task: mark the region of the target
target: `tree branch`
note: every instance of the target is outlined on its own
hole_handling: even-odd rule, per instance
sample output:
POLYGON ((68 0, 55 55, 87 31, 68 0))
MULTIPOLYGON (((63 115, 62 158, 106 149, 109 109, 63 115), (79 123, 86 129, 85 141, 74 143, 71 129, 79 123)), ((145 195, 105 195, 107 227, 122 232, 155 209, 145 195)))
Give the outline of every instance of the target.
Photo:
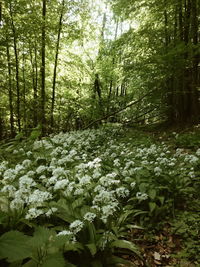
POLYGON ((124 107, 112 113, 98 119, 90 123, 85 127, 82 129, 84 130, 89 128, 96 123, 97 123, 108 118, 117 114, 121 112, 122 111, 123 111, 132 106, 137 104, 141 101, 146 97, 150 95, 157 90, 155 89, 151 91, 144 95, 140 98, 137 100, 130 103, 124 107))

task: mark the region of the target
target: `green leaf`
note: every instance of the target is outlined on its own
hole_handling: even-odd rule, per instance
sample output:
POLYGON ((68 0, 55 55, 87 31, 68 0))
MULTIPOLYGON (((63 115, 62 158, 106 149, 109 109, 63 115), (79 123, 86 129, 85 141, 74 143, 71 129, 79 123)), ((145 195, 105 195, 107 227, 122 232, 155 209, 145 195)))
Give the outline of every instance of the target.
POLYGON ((129 266, 133 266, 133 263, 129 261, 119 257, 115 256, 111 256, 110 258, 109 256, 108 263, 110 265, 118 266, 116 265, 121 264, 122 264, 128 267, 129 266))
POLYGON ((8 263, 9 262, 12 262, 24 259, 30 257, 31 253, 30 246, 29 248, 28 242, 30 239, 30 237, 26 236, 22 233, 18 231, 9 231, 1 236, 0 239, 0 259, 7 258, 8 263))
POLYGON ((117 223, 119 224, 117 225, 120 225, 124 223, 130 215, 134 213, 134 211, 132 210, 128 210, 124 212, 123 212, 120 216, 117 223))
POLYGON ((54 254, 48 255, 45 260, 41 266, 42 267, 63 267, 67 266, 65 264, 65 260, 62 254, 63 253, 56 253, 54 254))
POLYGON ((20 132, 15 136, 15 140, 19 141, 20 140, 24 137, 24 134, 21 132, 20 132))
POLYGON ((164 202, 165 198, 162 196, 158 197, 159 200, 162 205, 164 204, 164 202))
POLYGON ((39 139, 37 138, 41 136, 41 129, 36 129, 38 128, 34 129, 31 133, 30 137, 28 137, 32 140, 34 140, 39 139))
POLYGON ((21 266, 25 267, 36 267, 39 265, 33 260, 31 260, 26 263, 21 266))
POLYGON ((87 244, 86 246, 88 247, 92 256, 93 256, 97 253, 97 249, 95 244, 87 244))
POLYGON ((48 228, 43 227, 39 226, 41 227, 37 227, 34 233, 34 235, 32 239, 30 241, 30 245, 34 248, 39 248, 45 244, 49 243, 51 238, 55 236, 55 232, 53 230, 49 230, 48 228))
POLYGON ((129 241, 125 240, 117 240, 111 243, 112 247, 120 248, 125 249, 127 249, 131 251, 137 255, 140 256, 140 254, 138 250, 138 247, 136 245, 129 241))
POLYGON ((79 198, 77 199, 74 201, 73 201, 72 205, 71 205, 73 210, 74 210, 79 207, 82 207, 83 205, 84 199, 83 198, 79 198))
POLYGON ((73 242, 66 244, 64 248, 64 251, 79 251, 84 250, 84 247, 83 246, 80 242, 72 243, 73 242))
POLYGON ((155 202, 149 202, 150 213, 151 212, 152 212, 156 209, 156 205, 157 206, 155 202))
POLYGON ((148 194, 151 199, 154 200, 156 196, 156 192, 157 193, 155 189, 152 189, 148 191, 148 194))
POLYGON ((148 187, 149 185, 145 183, 141 183, 139 186, 139 190, 144 193, 148 187))

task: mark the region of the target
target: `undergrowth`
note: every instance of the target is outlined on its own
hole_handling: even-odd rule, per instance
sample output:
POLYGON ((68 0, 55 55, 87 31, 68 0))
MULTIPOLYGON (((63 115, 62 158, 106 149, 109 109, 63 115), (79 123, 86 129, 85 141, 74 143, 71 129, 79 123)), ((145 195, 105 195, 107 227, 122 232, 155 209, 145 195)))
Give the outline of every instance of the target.
POLYGON ((184 260, 196 265, 200 264, 199 249, 199 230, 200 218, 199 214, 200 164, 200 152, 198 134, 194 132, 181 134, 172 132, 165 134, 148 133, 140 130, 109 126, 101 129, 62 133, 44 138, 38 140, 40 134, 36 131, 32 133, 30 138, 25 140, 20 136, 1 145, 0 150, 0 242, 0 252, 1 266, 33 266, 48 267, 55 266, 59 267, 66 266, 116 266, 120 263, 126 266, 156 266, 156 264, 164 266, 177 266, 184 260), (154 244, 153 249, 149 254, 144 248, 145 242, 154 244), (167 243, 171 237, 180 241, 180 245, 167 243), (155 247, 158 243, 172 248, 163 252, 163 247, 155 247), (169 230, 165 231, 164 238, 157 238, 166 227, 166 223, 169 230))

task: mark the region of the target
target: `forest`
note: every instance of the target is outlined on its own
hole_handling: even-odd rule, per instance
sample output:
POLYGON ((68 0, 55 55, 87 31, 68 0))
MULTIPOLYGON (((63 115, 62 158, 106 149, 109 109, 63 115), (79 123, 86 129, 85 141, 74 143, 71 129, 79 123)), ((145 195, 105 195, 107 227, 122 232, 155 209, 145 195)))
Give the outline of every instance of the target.
POLYGON ((28 0, 0 0, 0 266, 21 267, 83 267, 142 266, 146 267, 169 266, 191 267, 200 266, 200 111, 200 0, 28 0))

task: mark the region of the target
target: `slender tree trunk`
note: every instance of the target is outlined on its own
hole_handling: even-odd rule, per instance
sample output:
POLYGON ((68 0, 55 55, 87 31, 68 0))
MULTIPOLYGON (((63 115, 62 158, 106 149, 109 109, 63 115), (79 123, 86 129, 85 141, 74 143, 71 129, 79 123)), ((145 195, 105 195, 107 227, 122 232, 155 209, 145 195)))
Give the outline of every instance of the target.
POLYGON ((35 39, 34 54, 34 60, 35 76, 35 81, 33 89, 34 87, 34 101, 36 108, 36 110, 34 116, 34 126, 36 127, 38 123, 38 65, 37 54, 38 56, 37 49, 37 44, 36 37, 35 35, 35 39))
POLYGON ((22 69, 23 85, 23 125, 24 123, 23 127, 26 133, 27 127, 27 117, 26 110, 27 112, 26 107, 26 83, 25 68, 26 61, 25 60, 25 55, 23 51, 23 65, 22 69))
POLYGON ((192 68, 192 79, 191 77, 192 83, 191 81, 192 88, 191 103, 191 107, 192 119, 194 123, 199 122, 200 112, 200 105, 198 88, 200 85, 198 79, 198 67, 200 60, 200 53, 198 50, 198 27, 199 23, 198 16, 198 4, 197 0, 193 0, 191 3, 191 31, 192 43, 194 47, 193 49, 192 68))
POLYGON ((165 42, 166 48, 167 48, 170 42, 170 38, 168 30, 168 18, 167 9, 167 5, 166 0, 164 0, 164 14, 165 28, 165 42))
POLYGON ((17 40, 16 29, 15 27, 13 15, 11 2, 10 0, 9 5, 11 19, 11 23, 13 35, 14 48, 15 60, 16 76, 15 74, 16 81, 17 99, 17 121, 19 133, 21 130, 21 121, 20 104, 20 93, 19 76, 19 62, 18 55, 17 40))
POLYGON ((62 27, 62 22, 64 10, 65 4, 65 0, 62 1, 62 7, 59 22, 58 27, 58 31, 56 47, 55 61, 54 66, 53 80, 52 93, 51 113, 51 126, 53 129, 54 125, 54 111, 55 99, 56 83, 57 71, 58 59, 59 53, 60 39, 62 27))
POLYGON ((2 25, 2 2, 0 0, 0 28, 2 25))
MULTIPOLYGON (((111 76, 109 87, 109 89, 107 101, 107 114, 109 114, 110 110, 110 103, 111 97, 113 93, 114 80, 113 79, 113 73, 111 76)), ((118 25, 119 27, 118 19, 116 23, 115 34, 114 41, 116 41, 118 32, 118 25)), ((115 64, 116 58, 115 60, 115 55, 113 55, 112 62, 113 69, 114 71, 115 64)))
POLYGON ((46 102, 45 91, 45 61, 46 43, 46 0, 42 0, 42 19, 43 17, 42 26, 42 35, 41 54, 42 59, 41 66, 41 115, 41 120, 40 120, 42 128, 42 134, 45 135, 46 130, 46 126, 45 107, 46 102))
POLYGON ((29 41, 29 47, 30 59, 32 70, 32 77, 33 95, 33 100, 35 111, 33 113, 33 121, 34 127, 36 127, 38 123, 38 96, 37 89, 38 91, 37 84, 38 77, 37 62, 37 48, 36 43, 35 41, 34 52, 34 56, 33 54, 31 45, 31 41, 29 41))
POLYGON ((6 41, 7 55, 7 60, 8 76, 8 84, 9 98, 9 102, 10 118, 10 125, 11 137, 14 137, 15 135, 14 127, 14 123, 13 100, 12 84, 12 80, 11 63, 9 47, 8 37, 6 35, 7 43, 6 41))

